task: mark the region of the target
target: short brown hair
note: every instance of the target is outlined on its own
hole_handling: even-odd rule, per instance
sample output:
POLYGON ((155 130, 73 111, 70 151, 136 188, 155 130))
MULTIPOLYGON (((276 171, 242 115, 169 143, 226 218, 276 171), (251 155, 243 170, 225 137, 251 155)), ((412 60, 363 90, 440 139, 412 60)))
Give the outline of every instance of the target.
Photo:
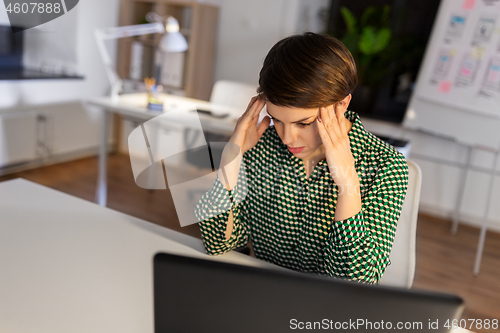
POLYGON ((338 40, 331 36, 308 32, 301 35, 295 35, 283 39, 274 45, 267 55, 260 72, 258 93, 271 103, 280 106, 303 108, 315 108, 334 104, 342 100, 355 89, 358 82, 355 62, 349 50, 338 40))

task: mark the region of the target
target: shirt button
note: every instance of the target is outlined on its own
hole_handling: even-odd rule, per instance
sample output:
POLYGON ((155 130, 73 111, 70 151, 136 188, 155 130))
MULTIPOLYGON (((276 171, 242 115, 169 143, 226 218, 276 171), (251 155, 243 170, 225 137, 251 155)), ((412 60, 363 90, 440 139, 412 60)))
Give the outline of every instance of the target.
POLYGON ((291 250, 295 250, 296 248, 296 244, 292 244, 290 247, 291 250))

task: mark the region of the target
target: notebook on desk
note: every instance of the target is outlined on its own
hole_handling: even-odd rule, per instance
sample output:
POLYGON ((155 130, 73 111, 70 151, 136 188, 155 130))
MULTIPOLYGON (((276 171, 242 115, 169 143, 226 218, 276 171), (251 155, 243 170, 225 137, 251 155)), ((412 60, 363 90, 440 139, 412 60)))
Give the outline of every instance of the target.
POLYGON ((463 300, 454 295, 362 284, 350 281, 285 270, 272 270, 160 253, 154 257, 154 309, 155 333, 180 332, 285 332, 300 330, 340 330, 344 332, 400 331, 437 332, 449 332, 445 322, 451 325, 453 319, 459 319, 464 307, 463 300))

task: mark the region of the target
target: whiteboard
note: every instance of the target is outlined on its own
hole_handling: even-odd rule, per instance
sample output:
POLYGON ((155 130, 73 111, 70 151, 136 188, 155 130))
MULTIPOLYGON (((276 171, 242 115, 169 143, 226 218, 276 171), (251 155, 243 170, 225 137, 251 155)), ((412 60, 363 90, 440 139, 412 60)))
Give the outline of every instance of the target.
POLYGON ((497 148, 500 144, 500 0, 442 0, 420 71, 418 76, 415 90, 405 117, 404 126, 424 129, 469 144, 479 144, 497 148))

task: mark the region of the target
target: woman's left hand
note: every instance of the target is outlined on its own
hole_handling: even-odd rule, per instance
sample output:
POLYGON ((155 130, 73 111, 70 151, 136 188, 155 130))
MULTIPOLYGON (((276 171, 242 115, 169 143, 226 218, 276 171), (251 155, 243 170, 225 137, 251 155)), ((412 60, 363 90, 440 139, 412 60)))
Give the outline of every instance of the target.
POLYGON ((355 168, 355 161, 350 149, 350 143, 348 135, 348 121, 344 115, 345 109, 341 102, 330 106, 319 109, 319 116, 316 121, 320 136, 324 146, 327 163, 333 179, 337 185, 356 185, 360 183, 355 168))
POLYGON ((316 121, 317 121, 320 136, 324 146, 327 163, 332 177, 338 188, 338 197, 335 212, 335 221, 341 221, 349 218, 357 214, 361 211, 361 205, 360 182, 355 167, 355 160, 350 149, 350 144, 347 127, 347 120, 344 115, 346 108, 342 102, 325 108, 320 108, 320 114, 316 121))

